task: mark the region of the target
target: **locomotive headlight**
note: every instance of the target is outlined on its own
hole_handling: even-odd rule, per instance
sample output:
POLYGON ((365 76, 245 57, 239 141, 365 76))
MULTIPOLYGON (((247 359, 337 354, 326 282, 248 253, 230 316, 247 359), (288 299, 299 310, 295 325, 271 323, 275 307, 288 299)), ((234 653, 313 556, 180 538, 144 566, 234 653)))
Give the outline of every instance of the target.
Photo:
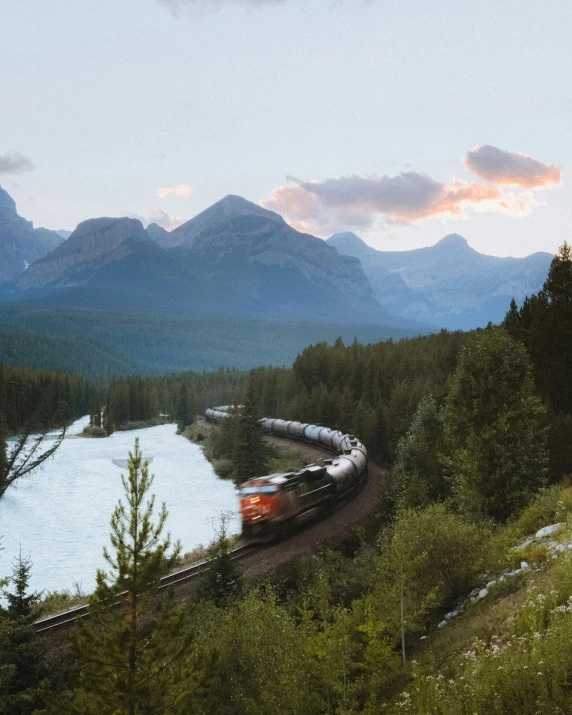
POLYGON ((260 497, 258 496, 252 496, 250 499, 250 504, 255 504, 260 502, 260 497))

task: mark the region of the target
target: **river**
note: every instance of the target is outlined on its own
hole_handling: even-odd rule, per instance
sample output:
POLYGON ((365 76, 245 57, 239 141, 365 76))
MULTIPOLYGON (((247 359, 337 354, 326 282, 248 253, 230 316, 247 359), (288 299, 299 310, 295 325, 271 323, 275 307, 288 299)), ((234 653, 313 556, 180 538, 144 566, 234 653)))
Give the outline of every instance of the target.
POLYGON ((235 487, 231 482, 219 479, 197 445, 176 434, 176 426, 172 424, 124 432, 116 432, 106 439, 90 439, 75 437, 87 423, 89 418, 84 417, 73 424, 59 449, 43 466, 11 487, 0 501, 0 532, 3 549, 0 553, 0 577, 10 574, 12 561, 21 548, 23 555, 31 557, 33 563, 31 585, 33 589, 48 591, 70 589, 78 582, 86 593, 94 589, 96 568, 106 568, 101 549, 109 543, 109 521, 118 499, 123 497, 121 474, 127 470, 116 465, 113 460, 124 463, 138 436, 144 458, 153 459, 149 470, 156 476, 151 490, 156 496, 156 512, 163 500, 169 512, 166 527, 174 539, 180 539, 185 552, 212 541, 221 513, 229 513, 231 534, 239 531, 238 502, 235 487))

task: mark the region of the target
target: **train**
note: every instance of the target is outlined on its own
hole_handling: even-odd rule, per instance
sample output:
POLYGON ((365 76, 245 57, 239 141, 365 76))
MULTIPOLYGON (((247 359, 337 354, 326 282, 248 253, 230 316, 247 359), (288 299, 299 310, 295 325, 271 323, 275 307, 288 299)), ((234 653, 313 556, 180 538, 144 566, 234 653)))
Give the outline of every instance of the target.
MULTIPOLYGON (((250 479, 239 486, 240 511, 243 535, 248 537, 273 536, 281 534, 300 524, 330 512, 343 500, 347 499, 362 486, 368 475, 368 459, 366 447, 356 436, 323 426, 279 419, 262 418, 260 422, 265 433, 317 446, 333 454, 333 458, 324 460, 319 464, 310 464, 296 471, 266 475, 250 479)), ((204 415, 209 422, 218 423, 229 417, 231 406, 221 406, 207 409, 204 415)))

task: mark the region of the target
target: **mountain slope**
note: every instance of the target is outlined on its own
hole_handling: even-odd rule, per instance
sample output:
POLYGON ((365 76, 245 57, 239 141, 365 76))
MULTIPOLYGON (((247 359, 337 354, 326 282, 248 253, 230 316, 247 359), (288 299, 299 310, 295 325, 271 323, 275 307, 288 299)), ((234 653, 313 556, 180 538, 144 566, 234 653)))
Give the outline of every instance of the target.
POLYGON ((343 319, 390 324, 396 322, 377 302, 361 266, 355 258, 340 255, 335 249, 316 237, 295 231, 279 215, 231 194, 171 232, 156 235, 156 241, 183 262, 200 267, 214 283, 232 288, 239 297, 239 307, 251 315, 297 319, 319 318, 332 320, 343 319))
POLYGON ((339 252, 359 258, 378 300, 388 309, 406 318, 420 320, 451 329, 468 329, 486 325, 489 321, 498 322, 504 317, 512 297, 519 301, 540 288, 546 277, 553 255, 540 252, 524 258, 502 258, 480 254, 469 246, 464 238, 456 234, 448 235, 434 246, 408 251, 391 252, 379 251, 369 246, 353 233, 332 235, 328 240, 339 252))
POLYGON ((200 316, 219 315, 232 307, 235 298, 230 290, 217 302, 215 288, 192 266, 184 265, 157 245, 147 234, 140 221, 129 218, 98 218, 81 222, 69 238, 48 255, 31 266, 16 282, 11 300, 22 300, 66 308, 81 308, 95 310, 109 310, 119 313, 176 313, 200 316))
POLYGON ((57 232, 42 228, 34 229, 33 223, 19 216, 15 202, 5 190, 0 187, 0 284, 14 279, 26 270, 30 264, 46 255, 64 240, 57 232))

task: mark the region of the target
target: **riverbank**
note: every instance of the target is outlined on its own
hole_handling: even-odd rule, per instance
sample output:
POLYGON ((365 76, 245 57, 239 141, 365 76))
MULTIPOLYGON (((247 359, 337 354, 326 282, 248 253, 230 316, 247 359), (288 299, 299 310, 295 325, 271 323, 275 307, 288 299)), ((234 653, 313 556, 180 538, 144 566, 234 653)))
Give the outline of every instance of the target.
POLYGON ((124 498, 120 475, 125 473, 123 463, 138 436, 144 457, 152 460, 151 472, 156 475, 152 490, 156 497, 157 510, 164 500, 169 512, 166 528, 174 539, 181 539, 184 552, 191 552, 202 544, 211 544, 223 511, 231 515, 231 534, 240 531, 236 491, 232 483, 219 479, 199 447, 178 435, 174 423, 126 432, 116 432, 106 439, 78 439, 74 436, 87 425, 89 417, 74 421, 57 453, 38 470, 7 491, 0 503, 0 519, 3 550, 0 555, 0 576, 9 573, 11 560, 22 550, 24 556, 30 555, 33 563, 31 589, 48 592, 68 590, 73 596, 77 583, 82 593, 89 593, 94 587, 97 568, 107 568, 101 551, 109 542, 109 520, 118 500, 124 498))

